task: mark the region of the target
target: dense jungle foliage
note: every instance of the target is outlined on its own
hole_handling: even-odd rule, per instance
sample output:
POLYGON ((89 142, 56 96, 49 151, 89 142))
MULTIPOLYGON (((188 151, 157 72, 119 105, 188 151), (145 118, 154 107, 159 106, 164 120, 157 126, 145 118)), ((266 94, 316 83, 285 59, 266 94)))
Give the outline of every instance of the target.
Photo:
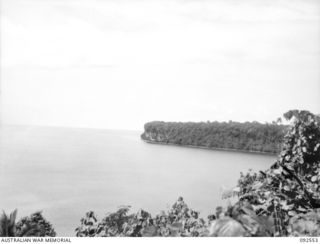
MULTIPOLYGON (((217 207, 214 213, 208 216, 206 220, 199 216, 199 212, 189 208, 181 196, 168 211, 163 211, 155 216, 141 209, 136 213, 130 213, 130 206, 121 206, 117 211, 107 214, 103 219, 99 220, 94 212, 90 211, 81 219, 80 224, 75 230, 75 235, 79 237, 90 237, 129 236, 133 237, 172 236, 190 237, 195 236, 217 236, 221 237, 242 236, 320 236, 320 118, 307 111, 292 110, 286 113, 284 117, 293 123, 284 138, 281 152, 276 162, 267 171, 241 173, 237 186, 232 190, 224 192, 222 198, 235 198, 237 202, 225 208, 217 207)), ((0 236, 54 236, 55 234, 50 223, 43 219, 40 212, 23 219, 16 224, 16 210, 9 217, 4 212, 0 218, 0 236)))
POLYGON ((196 123, 190 122, 186 123, 178 122, 167 122, 155 121, 144 124, 144 133, 140 136, 144 140, 152 142, 157 142, 180 145, 197 146, 211 148, 218 148, 239 150, 252 151, 271 153, 279 153, 280 151, 281 143, 287 127, 279 123, 274 122, 270 124, 264 124, 257 122, 248 122, 242 123, 230 121, 228 122, 202 122, 196 123))

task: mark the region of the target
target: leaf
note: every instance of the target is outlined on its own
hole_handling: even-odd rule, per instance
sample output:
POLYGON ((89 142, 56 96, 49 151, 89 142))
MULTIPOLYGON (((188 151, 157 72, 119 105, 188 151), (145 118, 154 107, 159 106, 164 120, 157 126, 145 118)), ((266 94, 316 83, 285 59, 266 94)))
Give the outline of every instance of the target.
POLYGON ((157 232, 158 228, 155 226, 148 226, 144 228, 142 232, 142 236, 147 237, 152 237, 157 236, 157 232))
POLYGON ((308 211, 306 209, 301 207, 300 205, 297 209, 299 211, 304 212, 308 211))
POLYGON ((292 210, 293 211, 288 211, 288 215, 291 216, 295 216, 296 214, 296 212, 292 210))
POLYGON ((253 185, 252 186, 253 189, 258 189, 262 187, 263 185, 263 183, 259 181, 260 182, 258 182, 253 185))
POLYGON ((282 172, 282 168, 277 168, 279 169, 274 169, 273 172, 275 174, 281 174, 282 172))
POLYGON ((286 191, 290 191, 290 187, 286 185, 282 188, 286 191))
POLYGON ((228 237, 237 237, 246 236, 246 232, 245 230, 240 223, 228 217, 225 217, 227 218, 217 220, 211 225, 209 233, 210 233, 209 236, 228 237))
POLYGON ((10 219, 9 217, 10 222, 10 226, 14 226, 15 224, 15 222, 17 214, 17 209, 15 209, 10 215, 10 219))
POLYGON ((183 228, 183 224, 180 222, 176 222, 170 225, 168 225, 169 228, 175 230, 179 230, 183 228))
POLYGON ((318 177, 319 176, 313 176, 311 179, 312 183, 313 182, 317 181, 318 177))

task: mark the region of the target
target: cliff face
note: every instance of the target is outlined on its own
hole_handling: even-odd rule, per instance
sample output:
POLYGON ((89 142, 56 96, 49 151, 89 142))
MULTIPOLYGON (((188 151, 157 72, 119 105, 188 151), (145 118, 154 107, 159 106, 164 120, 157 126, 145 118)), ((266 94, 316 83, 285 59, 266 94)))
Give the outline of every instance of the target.
POLYGON ((153 142, 165 142, 165 141, 167 138, 163 135, 162 135, 155 133, 148 132, 144 132, 141 136, 142 139, 145 140, 153 142))

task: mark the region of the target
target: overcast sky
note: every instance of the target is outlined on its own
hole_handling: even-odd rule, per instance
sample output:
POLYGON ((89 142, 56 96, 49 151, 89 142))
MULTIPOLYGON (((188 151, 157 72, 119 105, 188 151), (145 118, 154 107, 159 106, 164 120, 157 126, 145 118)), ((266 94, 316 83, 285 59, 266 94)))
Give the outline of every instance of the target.
POLYGON ((241 121, 272 121, 291 108, 306 109, 320 114, 320 0, 218 0, 214 1, 190 0, 153 0, 149 1, 119 0, 1 0, 1 118, 3 123, 104 128, 142 129, 144 123, 151 120, 182 121, 232 120, 241 121))

